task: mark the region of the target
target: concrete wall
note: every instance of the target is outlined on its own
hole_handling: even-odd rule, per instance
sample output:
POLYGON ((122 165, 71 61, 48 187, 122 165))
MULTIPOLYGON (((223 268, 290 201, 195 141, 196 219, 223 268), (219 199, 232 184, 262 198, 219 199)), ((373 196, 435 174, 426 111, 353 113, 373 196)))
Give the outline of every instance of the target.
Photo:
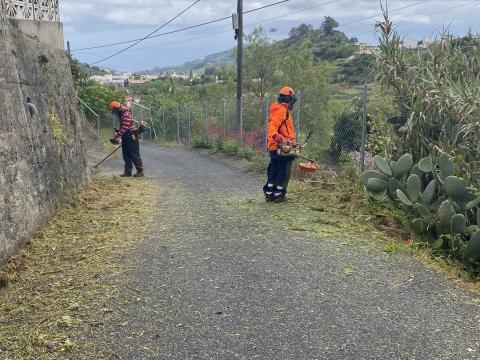
POLYGON ((5 19, 6 13, 6 5, 4 1, 2 0, 0 0, 0 21, 3 21, 5 19))
POLYGON ((61 202, 78 187, 88 183, 85 135, 90 129, 81 116, 76 102, 68 57, 64 51, 59 50, 22 33, 20 25, 0 19, 0 111, 0 262, 4 261, 26 242, 32 233, 48 220, 61 202), (38 114, 31 117, 27 103, 28 96, 38 109, 38 114))
POLYGON ((63 24, 59 22, 52 22, 29 20, 18 20, 10 19, 9 21, 27 36, 31 37, 43 43, 54 47, 58 49, 64 50, 64 45, 63 24))

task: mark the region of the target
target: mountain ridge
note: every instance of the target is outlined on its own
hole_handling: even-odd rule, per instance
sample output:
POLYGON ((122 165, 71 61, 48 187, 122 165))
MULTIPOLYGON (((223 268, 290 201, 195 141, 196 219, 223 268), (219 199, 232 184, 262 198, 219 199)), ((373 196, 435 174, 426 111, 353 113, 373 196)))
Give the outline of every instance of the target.
POLYGON ((162 74, 168 72, 175 72, 179 74, 189 74, 190 70, 197 74, 203 74, 206 68, 211 67, 218 67, 222 65, 233 65, 235 62, 233 49, 224 51, 210 54, 202 58, 186 62, 180 65, 174 65, 163 67, 156 67, 150 70, 145 71, 144 73, 151 74, 162 74))

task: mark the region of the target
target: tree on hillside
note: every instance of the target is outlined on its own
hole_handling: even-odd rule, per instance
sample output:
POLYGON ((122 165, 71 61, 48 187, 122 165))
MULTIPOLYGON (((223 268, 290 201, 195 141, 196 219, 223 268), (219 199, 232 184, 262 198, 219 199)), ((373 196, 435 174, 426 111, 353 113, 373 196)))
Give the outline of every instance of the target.
POLYGON ((70 66, 75 88, 76 88, 87 85, 89 82, 89 77, 85 69, 80 62, 76 59, 72 57, 69 58, 70 62, 70 66))
POLYGON ((204 73, 204 74, 208 76, 209 75, 215 75, 216 70, 215 66, 209 66, 205 68, 204 73))
POLYGON ((310 41, 305 41, 291 48, 288 51, 279 61, 279 70, 282 75, 281 80, 293 88, 303 88, 308 84, 314 82, 314 78, 316 77, 316 63, 310 48, 310 41))
POLYGON ((232 66, 226 65, 227 64, 223 64, 218 68, 216 69, 216 73, 215 73, 219 80, 224 81, 228 81, 233 80, 235 76, 235 72, 232 66))
POLYGON ((244 56, 245 62, 245 82, 247 89, 253 92, 260 97, 264 97, 266 91, 274 82, 279 57, 279 49, 275 44, 271 44, 269 39, 262 27, 256 27, 252 33, 246 36, 247 45, 245 48, 244 56))
MULTIPOLYGON (((98 114, 103 119, 111 118, 108 109, 108 104, 112 101, 116 100, 117 101, 123 102, 124 94, 121 90, 103 86, 94 82, 90 82, 88 86, 81 87, 77 90, 79 98, 83 101, 98 114)), ((87 111, 84 112, 90 117, 92 114, 87 111)))
POLYGON ((297 27, 292 28, 289 33, 289 39, 294 40, 305 38, 309 33, 313 31, 313 25, 303 23, 297 27))
POLYGON ((332 35, 334 31, 334 29, 338 27, 340 25, 339 24, 336 20, 329 16, 326 16, 322 24, 321 28, 324 33, 328 35, 332 35))

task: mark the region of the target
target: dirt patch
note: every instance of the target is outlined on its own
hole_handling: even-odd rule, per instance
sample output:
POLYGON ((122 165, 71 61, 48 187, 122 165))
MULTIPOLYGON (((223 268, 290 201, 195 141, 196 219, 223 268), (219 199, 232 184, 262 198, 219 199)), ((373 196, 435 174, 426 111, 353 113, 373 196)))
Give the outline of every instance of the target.
POLYGON ((154 181, 131 179, 121 179, 115 176, 96 177, 92 185, 82 190, 70 204, 58 212, 48 225, 34 235, 25 249, 0 270, 0 359, 43 359, 70 358, 75 348, 86 346, 85 339, 75 334, 90 333, 89 329, 96 328, 112 314, 122 310, 109 308, 106 304, 113 304, 118 289, 125 281, 124 275, 129 268, 128 253, 143 241, 153 220, 154 208, 162 192, 154 181))

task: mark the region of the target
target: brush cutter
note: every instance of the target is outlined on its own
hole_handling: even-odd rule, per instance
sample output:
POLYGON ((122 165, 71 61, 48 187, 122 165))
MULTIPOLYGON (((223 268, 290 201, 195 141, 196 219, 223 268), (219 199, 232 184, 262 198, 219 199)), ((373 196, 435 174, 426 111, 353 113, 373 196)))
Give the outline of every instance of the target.
POLYGON ((107 156, 97 164, 93 167, 96 168, 97 168, 108 159, 118 151, 122 146, 123 145, 120 145, 107 156))
POLYGON ((300 151, 305 148, 308 144, 310 140, 312 133, 313 132, 309 131, 306 137, 303 145, 298 145, 294 144, 292 145, 288 139, 285 143, 279 144, 279 148, 277 149, 277 153, 279 156, 290 157, 298 157, 308 161, 308 163, 299 163, 298 165, 301 170, 305 172, 314 172, 318 170, 317 161, 301 154, 300 155, 300 151))

